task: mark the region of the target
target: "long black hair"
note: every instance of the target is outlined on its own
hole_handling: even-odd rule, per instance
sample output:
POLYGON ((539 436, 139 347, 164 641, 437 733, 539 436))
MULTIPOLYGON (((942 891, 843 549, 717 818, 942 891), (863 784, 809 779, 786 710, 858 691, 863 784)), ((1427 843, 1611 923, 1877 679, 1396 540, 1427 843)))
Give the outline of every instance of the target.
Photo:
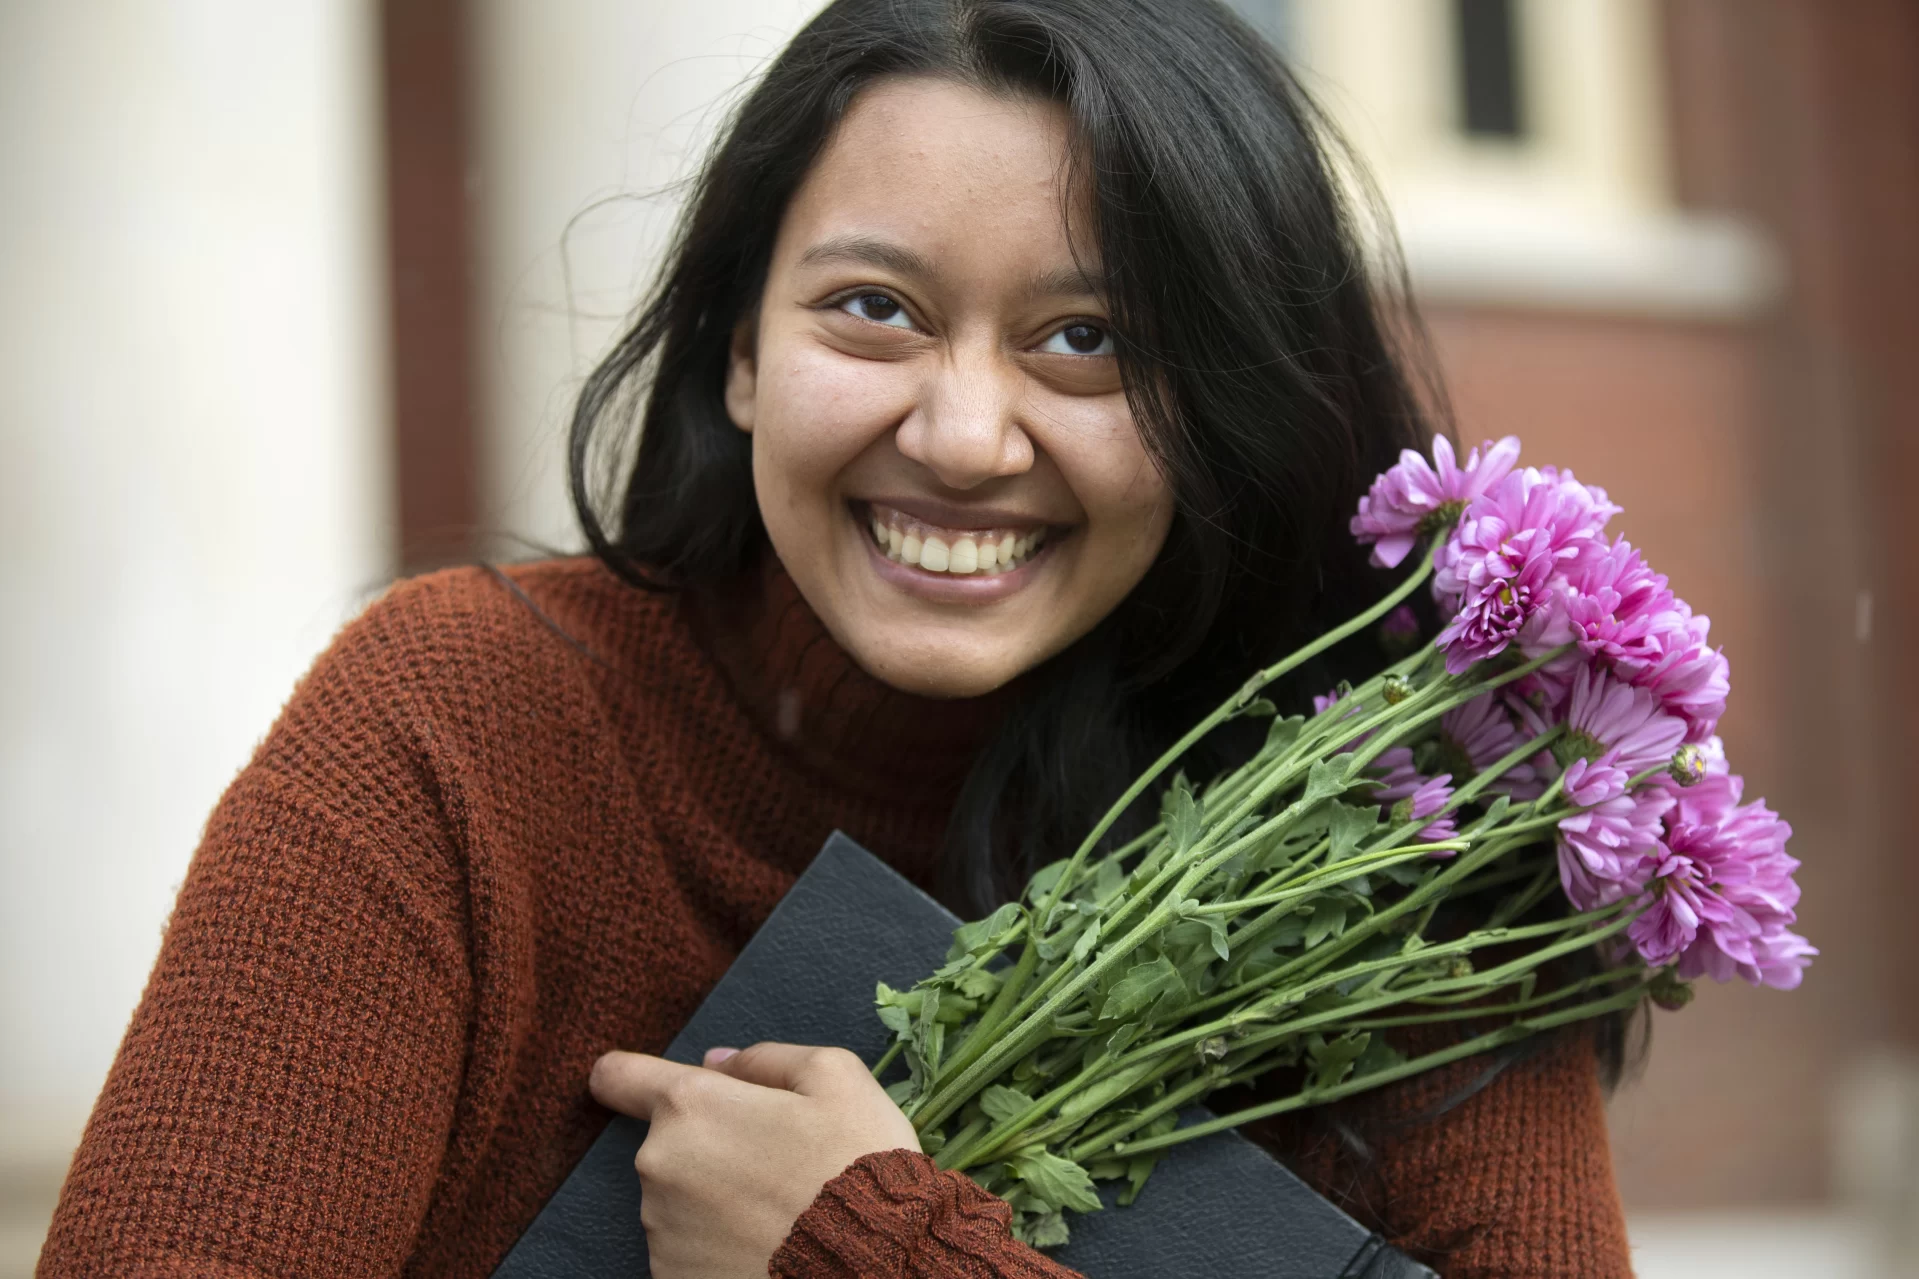
MULTIPOLYGON (((571 427, 571 495, 593 551, 620 576, 646 589, 700 588, 739 580, 767 547, 751 479, 749 438, 731 423, 721 398, 734 328, 757 304, 784 210, 856 94, 879 76, 924 75, 1062 104, 1071 116, 1070 179, 1089 194, 1094 244, 1129 404, 1146 446, 1168 480, 1178 511, 1162 554, 1125 602, 1079 643, 1021 682, 1020 697, 966 780, 950 827, 945 894, 960 909, 983 911, 1076 841, 1132 776, 1250 670, 1366 605, 1384 586, 1344 527, 1367 481, 1430 432, 1399 353, 1411 313, 1381 300, 1397 273, 1366 270, 1365 231, 1348 195, 1358 171, 1273 48, 1213 0, 835 0, 794 38, 741 102, 696 182, 651 300, 584 387, 571 427)), ((1331 684, 1334 670, 1307 671, 1294 695, 1331 684)))

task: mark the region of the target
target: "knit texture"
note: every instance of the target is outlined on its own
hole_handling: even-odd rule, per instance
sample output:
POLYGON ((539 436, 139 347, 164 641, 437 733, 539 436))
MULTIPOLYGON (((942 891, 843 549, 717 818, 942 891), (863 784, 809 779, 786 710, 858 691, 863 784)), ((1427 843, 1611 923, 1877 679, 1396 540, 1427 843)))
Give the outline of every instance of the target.
POLYGON ((938 1170, 930 1160, 905 1149, 865 1155, 825 1187, 773 1258, 768 1272, 777 1279, 1059 1279, 1075 1274, 1009 1237, 1011 1206, 958 1172, 938 1170))
MULTIPOLYGON (((75 1158, 39 1265, 41 1277, 487 1276, 608 1120, 585 1090, 592 1061, 612 1047, 661 1052, 836 826, 924 886, 967 763, 1004 705, 922 701, 876 683, 849 662, 777 570, 729 600, 655 596, 626 587, 589 559, 453 571, 400 584, 337 637, 211 815, 153 972, 75 1158)), ((1622 1276, 1628 1269, 1591 1054, 1575 1044, 1516 1068, 1439 1122, 1405 1126, 1374 1152, 1395 1224, 1413 1236, 1454 1240, 1447 1276, 1622 1276)), ((1064 1274, 1006 1234, 1003 1209, 918 1155, 865 1159, 829 1185, 795 1227, 776 1273, 798 1275, 1064 1274)), ((1275 1138, 1315 1183, 1341 1194, 1350 1170, 1294 1132, 1275 1138)), ((1371 1102, 1378 1114, 1398 1113, 1436 1084, 1371 1102)))

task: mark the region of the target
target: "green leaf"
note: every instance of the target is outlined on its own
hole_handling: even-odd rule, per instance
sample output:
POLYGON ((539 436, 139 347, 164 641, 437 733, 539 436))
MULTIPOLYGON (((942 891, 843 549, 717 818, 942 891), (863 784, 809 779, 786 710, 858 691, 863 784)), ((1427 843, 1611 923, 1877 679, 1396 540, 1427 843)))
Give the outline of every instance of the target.
POLYGON ((1107 1078, 1066 1099, 1058 1109, 1061 1120, 1074 1121, 1089 1116, 1130 1093, 1159 1069, 1157 1064, 1149 1060, 1134 1065, 1107 1078))
POLYGON ((1334 756, 1330 759, 1318 761, 1311 766, 1302 799, 1306 803, 1342 794, 1350 787, 1355 756, 1348 752, 1334 756))
POLYGON ((1126 1175, 1129 1185, 1119 1193, 1117 1202, 1123 1206, 1130 1206, 1136 1199, 1155 1167, 1160 1157, 1158 1153, 1133 1156, 1127 1163, 1126 1175))
POLYGON ((1280 753, 1290 747, 1297 739, 1305 721, 1303 716, 1296 715, 1275 719, 1269 728, 1264 749, 1270 753, 1280 753))
POLYGON ((1311 915, 1310 908, 1301 908, 1276 924, 1265 936, 1275 948, 1288 948, 1299 945, 1304 939, 1311 915))
POLYGON ((1082 1166, 1068 1159, 1044 1150, 1029 1150, 1012 1156, 1006 1163, 1012 1172, 1034 1196, 1054 1209, 1070 1208, 1082 1212, 1099 1211, 1102 1206, 1090 1177, 1082 1166))
POLYGON ((1310 919, 1305 928, 1303 936, 1304 944, 1310 949, 1330 937, 1339 935, 1345 928, 1348 910, 1348 900, 1338 897, 1323 897, 1315 900, 1310 919))
POLYGON ((1074 965, 1080 964, 1092 950, 1098 939, 1100 932, 1100 922, 1095 918, 1086 925, 1074 943, 1070 955, 1069 962, 1074 965))
POLYGON ((1330 808, 1329 836, 1330 844, 1328 862, 1338 862, 1351 855, 1364 837, 1374 832, 1379 822, 1379 807, 1357 807, 1336 801, 1330 808))
POLYGON ((1308 1042, 1308 1055, 1312 1070, 1310 1088, 1324 1088, 1337 1085, 1351 1073, 1355 1064, 1365 1052, 1372 1037, 1369 1033, 1349 1032, 1329 1042, 1319 1035, 1310 1036, 1308 1042))
POLYGON ((943 992, 935 995, 938 1000, 936 1015, 936 1020, 946 1026, 960 1026, 979 1008, 976 1001, 955 993, 943 992))
POLYGON ((927 990, 922 992, 921 1004, 913 1030, 913 1040, 924 1069, 928 1074, 936 1074, 942 1057, 945 1029, 939 1018, 941 1000, 938 990, 927 990))
POLYGON ((1032 1107, 1034 1099, 1024 1092, 1007 1086, 995 1084, 987 1087, 979 1098, 981 1108, 995 1124, 1007 1122, 1024 1114, 1032 1107))
POLYGON ((1102 1018, 1109 1019, 1135 1016, 1149 1009, 1163 996, 1179 996, 1184 994, 1184 987, 1176 968, 1166 956, 1160 955, 1151 961, 1132 966, 1109 992, 1101 1011, 1102 1018))
POLYGON ((1256 697, 1243 703, 1235 714, 1235 718, 1266 718, 1276 716, 1278 707, 1269 699, 1264 697, 1256 697))
POLYGON ((1206 924, 1199 920, 1184 920, 1169 927, 1163 935, 1164 946, 1173 950, 1201 944, 1209 933, 1206 924))
POLYGON ((1000 974, 981 968, 971 968, 960 974, 954 980, 954 987, 962 995, 975 1000, 983 1001, 988 1000, 997 993, 1004 980, 1000 974))
POLYGON ((903 1107, 913 1100, 918 1091, 917 1081, 910 1079, 905 1079, 886 1086, 885 1091, 897 1106, 903 1107))
POLYGON ((1404 887, 1413 887, 1444 863, 1429 859, 1392 863, 1378 868, 1378 874, 1404 887))
POLYGON ((1372 1035, 1364 1051, 1356 1061, 1354 1069, 1356 1074, 1364 1076, 1402 1064, 1406 1059, 1403 1053, 1392 1047, 1384 1035, 1372 1035))
POLYGON ((1190 785, 1182 772, 1174 781, 1166 814, 1166 828, 1175 845, 1175 855, 1182 854, 1192 847, 1201 836, 1203 826, 1201 806, 1195 798, 1190 785))
POLYGON ((878 1008, 878 1017, 887 1028, 897 1035, 910 1033, 912 1024, 912 1016, 906 1009, 897 1005, 884 1005, 878 1008))
POLYGON ((1049 894, 1058 883, 1066 868, 1070 859, 1062 859, 1047 865, 1036 872, 1028 882, 1026 892, 1028 899, 1038 904, 1039 899, 1049 894))
POLYGON ((1008 931, 1019 918, 1023 908, 1016 902, 1007 902, 985 919, 965 923, 954 931, 952 943, 947 953, 947 961, 951 963, 969 955, 974 955, 986 949, 1002 934, 1008 931))
POLYGON ((1048 963, 1057 960, 1069 952, 1071 945, 1087 922, 1086 916, 1071 911, 1065 915, 1059 927, 1039 940, 1037 944, 1040 958, 1048 963))
POLYGON ((1028 1217, 1025 1223, 1025 1243, 1034 1248, 1048 1248, 1062 1246, 1070 1240, 1070 1230, 1061 1213, 1055 1211, 1028 1217))

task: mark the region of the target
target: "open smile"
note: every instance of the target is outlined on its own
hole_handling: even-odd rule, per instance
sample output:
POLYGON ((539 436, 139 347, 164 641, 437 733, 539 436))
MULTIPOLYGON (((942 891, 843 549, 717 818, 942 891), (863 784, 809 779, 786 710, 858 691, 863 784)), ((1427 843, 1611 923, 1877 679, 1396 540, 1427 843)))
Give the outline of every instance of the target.
POLYGON ((963 527, 931 523, 885 503, 857 503, 852 510, 882 577, 918 595, 942 601, 982 602, 1006 596, 1030 580, 1035 567, 1069 530, 1040 523, 1010 523, 963 527))

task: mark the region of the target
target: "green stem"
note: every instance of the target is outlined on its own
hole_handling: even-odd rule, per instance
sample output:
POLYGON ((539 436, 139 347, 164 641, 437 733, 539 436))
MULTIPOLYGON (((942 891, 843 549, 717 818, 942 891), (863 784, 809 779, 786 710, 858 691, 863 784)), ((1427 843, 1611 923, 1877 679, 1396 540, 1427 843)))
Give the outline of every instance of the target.
POLYGON ((1122 1142, 1113 1147, 1116 1154, 1129 1156, 1157 1150, 1304 1107, 1331 1102, 1486 1051, 1551 1028, 1633 1006, 1642 998, 1647 983, 1640 983, 1625 991, 1569 1009, 1515 1022, 1454 1045, 1330 1087, 1304 1090, 1291 1096, 1135 1142, 1122 1142))
POLYGON ((1076 849, 1038 915, 1042 929, 1050 924, 1051 916, 1067 886, 1086 857, 1130 806, 1174 763, 1217 726, 1236 715, 1261 690, 1290 671, 1381 618, 1411 595, 1432 573, 1435 544, 1426 553, 1417 569, 1372 607, 1251 677, 1235 694, 1163 753, 1119 798, 1076 849))
MULTIPOLYGON (((1006 976, 994 999, 957 1053, 928 1084, 928 1094, 932 1092, 941 1076, 950 1077, 963 1071, 981 1056, 991 1044, 993 1034, 1013 1010, 1036 969, 1039 957, 1037 940, 1029 935, 1019 959, 1006 976)), ((925 1131, 925 1126, 916 1124, 919 1131, 925 1131)))

